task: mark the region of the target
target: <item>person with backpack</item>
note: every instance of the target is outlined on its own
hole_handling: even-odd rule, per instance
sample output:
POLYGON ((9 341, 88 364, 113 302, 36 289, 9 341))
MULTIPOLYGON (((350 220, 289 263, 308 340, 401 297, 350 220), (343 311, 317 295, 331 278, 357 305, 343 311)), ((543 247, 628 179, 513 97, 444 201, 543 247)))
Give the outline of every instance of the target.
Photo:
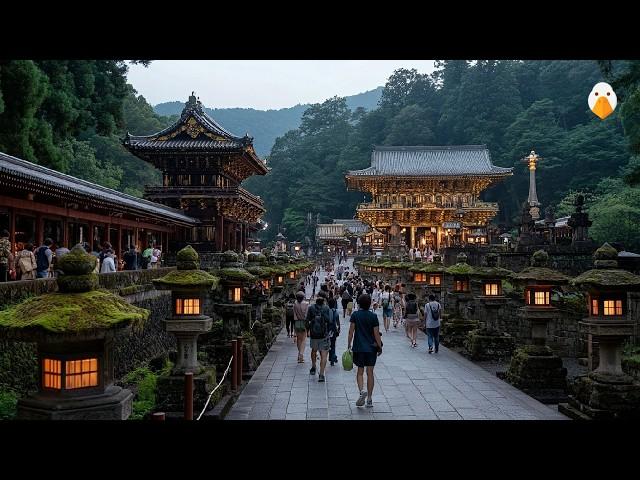
POLYGON ((151 263, 151 268, 154 269, 159 267, 161 263, 160 258, 161 260, 161 249, 157 246, 156 246, 152 249, 152 253, 150 261, 151 263))
POLYGON ((123 255, 123 259, 125 263, 125 270, 138 270, 138 256, 135 245, 130 245, 129 249, 123 255))
POLYGON ((37 278, 45 278, 49 277, 51 264, 52 264, 53 254, 50 248, 54 241, 50 238, 46 238, 44 242, 38 249, 36 253, 37 272, 36 274, 37 278))
POLYGON ((347 312, 347 307, 350 302, 352 302, 352 295, 348 288, 350 285, 349 283, 345 283, 342 287, 341 292, 341 302, 343 309, 343 318, 347 319, 346 318, 347 312))
POLYGON ((393 309, 391 289, 390 285, 386 284, 384 288, 384 292, 380 295, 380 299, 383 312, 383 321, 385 332, 388 332, 390 325, 391 318, 393 314, 393 309))
POLYGON ((330 348, 329 324, 331 312, 325 302, 327 295, 321 291, 319 293, 315 304, 308 307, 306 317, 307 329, 310 339, 312 366, 310 370, 311 375, 316 375, 316 353, 320 352, 320 363, 319 382, 325 382, 325 369, 330 348))
POLYGON ((295 295, 291 292, 285 305, 285 315, 286 323, 287 337, 291 338, 295 336, 294 329, 294 309, 295 295))
POLYGON ((341 327, 340 323, 339 314, 337 308, 337 301, 334 296, 333 291, 329 290, 327 304, 331 312, 329 325, 330 339, 329 361, 331 366, 338 362, 338 359, 336 353, 336 346, 335 348, 337 337, 339 336, 341 327))
POLYGON ((35 256, 33 252, 33 245, 29 243, 25 245, 24 249, 17 254, 16 269, 20 276, 20 280, 33 280, 36 278, 37 264, 35 256))
POLYGON ((359 407, 364 406, 366 397, 366 407, 373 407, 372 396, 374 385, 374 369, 377 357, 381 355, 383 345, 379 331, 379 323, 377 315, 370 311, 371 299, 369 295, 365 294, 359 297, 360 309, 354 312, 350 319, 350 326, 348 340, 348 348, 353 354, 353 363, 358 367, 356 377, 357 386, 361 395, 355 404, 359 407), (367 372, 367 390, 364 390, 364 372, 365 368, 367 372))
POLYGON ((303 291, 299 291, 296 295, 296 301, 293 306, 294 320, 294 327, 298 351, 298 363, 304 363, 304 352, 306 341, 306 334, 307 330, 306 325, 306 317, 309 304, 305 300, 305 295, 303 291))
POLYGON ((432 354, 434 343, 435 345, 435 353, 438 353, 439 347, 439 333, 441 322, 442 305, 436 301, 435 296, 432 294, 428 296, 429 302, 425 304, 425 318, 428 343, 428 353, 432 354))

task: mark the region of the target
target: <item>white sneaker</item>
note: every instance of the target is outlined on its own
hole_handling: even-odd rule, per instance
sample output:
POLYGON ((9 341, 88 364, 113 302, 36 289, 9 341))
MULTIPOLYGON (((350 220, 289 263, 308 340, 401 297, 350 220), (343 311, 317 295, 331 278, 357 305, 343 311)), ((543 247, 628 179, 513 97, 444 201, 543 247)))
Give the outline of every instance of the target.
POLYGON ((368 398, 366 403, 366 407, 369 408, 373 407, 373 403, 371 398, 368 398))
POLYGON ((366 397, 367 397, 367 392, 365 391, 361 391, 360 394, 360 396, 355 405, 359 407, 364 406, 366 397))

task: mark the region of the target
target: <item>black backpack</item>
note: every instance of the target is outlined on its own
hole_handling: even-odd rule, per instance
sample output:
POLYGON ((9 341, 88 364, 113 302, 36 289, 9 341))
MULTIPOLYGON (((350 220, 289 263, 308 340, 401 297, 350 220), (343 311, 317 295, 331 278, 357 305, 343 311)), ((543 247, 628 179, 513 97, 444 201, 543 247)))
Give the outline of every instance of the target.
POLYGON ((323 313, 324 309, 316 304, 317 305, 313 305, 314 309, 310 324, 310 337, 314 339, 319 339, 326 338, 327 332, 328 323, 323 313))
POLYGON ((37 271, 44 271, 49 269, 49 262, 46 254, 47 246, 41 246, 37 251, 36 259, 37 263, 37 271))
POLYGON ((440 308, 439 304, 435 304, 438 305, 436 309, 434 311, 433 306, 430 302, 429 305, 429 307, 431 311, 431 315, 434 321, 435 321, 439 320, 440 316, 440 308))

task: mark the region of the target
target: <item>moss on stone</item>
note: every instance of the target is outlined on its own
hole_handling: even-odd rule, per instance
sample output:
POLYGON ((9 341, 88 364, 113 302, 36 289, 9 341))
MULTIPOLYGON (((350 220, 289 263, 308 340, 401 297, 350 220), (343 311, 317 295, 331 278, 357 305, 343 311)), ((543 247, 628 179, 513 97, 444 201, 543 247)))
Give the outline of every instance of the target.
POLYGON ((463 263, 459 262, 454 265, 445 269, 446 273, 453 275, 470 275, 475 272, 475 268, 467 263, 463 263))
POLYGON ((57 333, 78 332, 90 330, 103 330, 112 328, 124 323, 130 323, 136 325, 142 324, 149 317, 149 311, 129 304, 119 297, 104 290, 94 290, 80 293, 53 293, 31 298, 20 304, 9 308, 0 312, 0 329, 41 329, 51 332, 57 333))
POLYGON ((255 281, 256 277, 243 268, 230 267, 221 269, 216 273, 224 280, 228 280, 251 281, 255 281))
POLYGON ((505 278, 510 278, 515 274, 510 270, 504 269, 500 267, 492 266, 485 267, 476 267, 473 273, 469 275, 478 277, 487 278, 494 278, 498 279, 505 278))
POLYGON ((202 270, 175 270, 170 272, 166 275, 160 278, 152 280, 154 285, 167 287, 178 286, 182 287, 187 286, 210 286, 214 290, 217 286, 220 279, 202 270))
POLYGON ((407 269, 412 272, 435 273, 440 273, 446 270, 444 266, 440 263, 431 262, 433 263, 427 263, 415 264, 407 269))
POLYGON ((251 252, 248 257, 248 261, 252 263, 265 263, 267 262, 267 258, 264 254, 255 252, 251 252))
POLYGON ((245 270, 251 274, 256 276, 260 278, 267 278, 271 277, 271 273, 269 269, 256 265, 254 266, 250 266, 245 268, 245 270))
POLYGON ((520 272, 514 274, 513 279, 521 281, 527 281, 531 280, 543 282, 550 284, 561 284, 568 283, 569 277, 555 270, 544 267, 531 266, 524 269, 520 272))
POLYGON ((577 286, 584 285, 588 285, 610 287, 640 287, 640 276, 635 275, 625 270, 617 269, 593 269, 584 272, 573 280, 572 284, 577 286))
POLYGON ((605 243, 595 251, 593 257, 597 260, 617 260, 618 254, 617 250, 608 243, 605 243))
POLYGON ((63 271, 67 275, 76 276, 87 275, 94 271, 97 260, 95 256, 88 254, 80 245, 76 245, 65 255, 59 260, 56 269, 63 271))
POLYGON ((199 262, 199 256, 195 249, 190 245, 188 245, 176 253, 176 260, 185 262, 194 261, 199 262))

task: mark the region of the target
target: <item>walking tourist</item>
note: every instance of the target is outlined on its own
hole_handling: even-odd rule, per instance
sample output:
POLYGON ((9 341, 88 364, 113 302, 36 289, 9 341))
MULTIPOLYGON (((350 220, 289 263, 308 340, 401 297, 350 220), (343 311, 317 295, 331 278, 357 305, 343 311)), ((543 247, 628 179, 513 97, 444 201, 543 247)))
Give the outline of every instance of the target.
POLYGON ((31 243, 27 243, 22 251, 19 252, 16 257, 16 271, 20 280, 33 280, 36 278, 37 264, 35 256, 33 252, 33 246, 31 243))
POLYGON ((385 332, 388 332, 390 325, 391 318, 393 314, 393 309, 391 289, 390 285, 385 285, 383 293, 380 296, 381 305, 383 310, 383 321, 385 332))
POLYGON ((10 273, 13 268, 14 259, 12 253, 11 243, 9 239, 9 233, 7 230, 3 230, 0 236, 0 282, 7 282, 10 277, 10 273))
POLYGON ((435 344, 435 353, 438 353, 439 347, 439 333, 441 322, 441 317, 442 307, 440 303, 436 301, 435 296, 434 294, 429 295, 429 302, 425 306, 425 318, 428 343, 428 353, 431 354, 435 344))
POLYGON ((49 277, 51 264, 52 264, 53 254, 50 248, 53 242, 51 238, 47 238, 44 242, 38 249, 36 252, 37 272, 37 278, 45 278, 49 277))
POLYGON ((405 323, 407 334, 413 348, 417 347, 417 334, 418 326, 420 322, 418 312, 418 305, 416 299, 416 294, 411 293, 406 296, 405 315, 405 323))
POLYGON ((316 375, 316 353, 320 352, 320 368, 318 382, 325 382, 325 369, 330 348, 330 337, 329 333, 330 311, 329 307, 325 304, 326 294, 320 291, 315 304, 308 307, 306 317, 307 329, 310 339, 312 368, 310 370, 311 375, 316 375))
POLYGON ((330 345, 329 360, 332 367, 338 360, 336 353, 336 340, 340 333, 341 328, 339 314, 337 308, 337 301, 332 290, 330 290, 327 302, 331 314, 330 317, 329 329, 331 337, 330 338, 330 345))
POLYGON ((100 269, 100 273, 108 273, 116 271, 115 256, 114 255, 113 250, 108 250, 104 255, 100 269))
POLYGON ((142 261, 141 268, 143 269, 147 269, 151 268, 151 260, 153 252, 153 247, 150 245, 143 251, 142 256, 142 261))
POLYGON ((135 245, 130 245, 129 250, 123 254, 123 258, 125 265, 125 270, 138 270, 138 253, 136 249, 135 245))
POLYGON ((352 295, 348 288, 350 285, 348 282, 343 284, 341 292, 341 302, 343 309, 343 318, 346 318, 347 312, 347 307, 350 302, 352 302, 352 295))
POLYGON ((161 263, 160 261, 161 257, 161 248, 158 246, 154 246, 156 247, 152 250, 151 263, 151 268, 154 269, 159 267, 161 263))
POLYGON ((308 306, 308 304, 305 300, 305 295, 303 291, 299 291, 296 295, 296 301, 294 304, 294 326, 298 351, 298 363, 304 363, 304 353, 306 342, 306 317, 308 306))
POLYGON ((360 304, 360 309, 352 314, 350 321, 350 326, 348 338, 348 349, 353 352, 353 362, 358 367, 356 377, 357 386, 361 395, 355 404, 360 407, 364 406, 366 397, 366 407, 373 407, 372 395, 374 387, 374 368, 376 363, 377 357, 382 354, 382 342, 379 330, 379 322, 377 316, 369 310, 371 303, 371 299, 369 295, 365 294, 359 298, 360 304), (365 367, 367 374, 367 389, 364 391, 364 373, 365 367))
POLYGON ((394 287, 393 300, 393 325, 395 329, 403 318, 404 302, 403 294, 400 289, 400 285, 398 284, 394 287))
POLYGON ((285 314, 286 321, 286 325, 287 335, 290 339, 295 336, 294 327, 294 311, 295 295, 291 292, 286 303, 286 316, 285 314))

